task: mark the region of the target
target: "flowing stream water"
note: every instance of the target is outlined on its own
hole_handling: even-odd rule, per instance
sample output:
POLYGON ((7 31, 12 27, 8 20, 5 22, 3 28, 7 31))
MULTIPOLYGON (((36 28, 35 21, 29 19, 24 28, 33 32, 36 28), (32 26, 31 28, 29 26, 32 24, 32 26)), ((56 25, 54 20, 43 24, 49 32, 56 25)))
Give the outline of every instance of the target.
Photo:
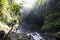
MULTIPOLYGON (((19 26, 17 30, 17 33, 27 33, 27 34, 31 34, 31 35, 35 38, 35 40, 40 40, 42 38, 41 35, 40 36, 37 36, 38 35, 38 32, 40 32, 40 30, 39 29, 37 29, 36 30, 30 27, 30 25, 29 24, 32 24, 30 23, 31 21, 28 20, 26 21, 27 16, 29 18, 29 16, 31 16, 31 18, 33 18, 33 15, 39 14, 40 15, 40 19, 42 19, 39 22, 36 23, 39 24, 41 26, 40 24, 43 24, 44 21, 44 16, 46 15, 44 13, 47 9, 48 8, 49 0, 46 0, 45 1, 43 0, 44 1, 40 0, 40 1, 42 1, 42 2, 38 2, 38 0, 25 0, 25 2, 23 3, 21 11, 23 15, 23 21, 22 22, 21 21, 19 26), (37 32, 37 35, 35 36, 32 35, 32 33, 36 33, 37 32), (37 30, 39 30, 39 31, 37 31, 37 30), (39 37, 41 38, 39 39, 39 37), (32 15, 29 15, 32 14, 32 15), (41 22, 39 23, 39 22, 41 22)), ((38 26, 36 27, 37 28, 38 26)), ((38 19, 36 18, 38 20, 38 19)), ((17 2, 18 3, 18 2, 17 2)), ((36 25, 36 24, 35 24, 36 25)), ((39 33, 40 34, 40 33, 39 33)))

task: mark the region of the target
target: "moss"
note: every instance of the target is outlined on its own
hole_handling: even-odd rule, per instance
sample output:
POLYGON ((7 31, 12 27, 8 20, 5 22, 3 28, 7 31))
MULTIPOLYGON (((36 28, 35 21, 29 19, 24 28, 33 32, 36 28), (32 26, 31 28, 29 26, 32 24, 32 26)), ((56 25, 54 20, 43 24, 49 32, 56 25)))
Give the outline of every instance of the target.
POLYGON ((56 33, 55 36, 59 38, 60 38, 60 31, 56 33))
POLYGON ((19 35, 18 40, 24 40, 26 39, 22 36, 24 35, 19 35))

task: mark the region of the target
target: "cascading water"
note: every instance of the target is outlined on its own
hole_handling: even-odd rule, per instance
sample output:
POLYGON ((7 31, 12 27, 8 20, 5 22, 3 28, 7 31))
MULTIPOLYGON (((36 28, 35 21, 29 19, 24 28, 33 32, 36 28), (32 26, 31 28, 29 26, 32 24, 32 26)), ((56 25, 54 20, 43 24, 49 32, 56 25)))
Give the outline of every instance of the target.
MULTIPOLYGON (((32 28, 30 25, 30 24, 32 24, 32 25, 34 24, 37 25, 37 27, 36 28, 38 28, 39 26, 42 26, 44 20, 44 16, 45 14, 44 13, 46 10, 48 6, 49 3, 49 0, 40 0, 40 1, 39 0, 24 0, 25 1, 22 6, 24 7, 21 10, 23 15, 23 21, 20 24, 18 28, 17 33, 27 33, 27 34, 30 34, 31 31, 31 34, 32 34, 32 31, 34 34, 35 32, 40 32, 40 29, 37 29, 35 30, 35 29, 32 28), (35 23, 33 23, 33 24, 31 23, 31 21, 27 20, 27 16, 29 20, 29 17, 31 17, 31 19, 34 19, 33 17, 33 15, 35 15, 35 18, 37 20, 37 22, 34 21, 35 23), (38 19, 36 14, 38 14, 41 17, 38 19), (36 30, 39 30, 39 31, 36 31, 36 30), (38 25, 40 25, 38 26, 38 25), (40 20, 39 19, 40 19, 40 20), (39 20, 39 21, 38 21, 39 20), (35 24, 36 23, 36 24, 35 24), (33 29, 33 30, 32 29, 33 29)), ((37 38, 38 38, 38 40, 40 40, 42 37, 40 36, 38 37, 37 35, 38 35, 38 33, 37 34, 36 36, 34 36, 32 35, 33 37, 37 37, 37 38, 34 39, 37 40, 37 38), (39 39, 39 37, 41 38, 39 39)), ((17 3, 20 3, 17 1, 17 3)))

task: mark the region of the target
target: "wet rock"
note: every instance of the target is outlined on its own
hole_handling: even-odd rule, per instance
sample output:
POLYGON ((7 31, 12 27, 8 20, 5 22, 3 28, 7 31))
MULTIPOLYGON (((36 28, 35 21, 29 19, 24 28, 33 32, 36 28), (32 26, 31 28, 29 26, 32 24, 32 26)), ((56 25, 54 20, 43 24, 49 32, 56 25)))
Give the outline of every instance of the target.
POLYGON ((5 34, 5 32, 4 31, 0 31, 0 40, 3 39, 3 38, 5 34))
POLYGON ((56 40, 60 40, 60 38, 56 37, 56 40))

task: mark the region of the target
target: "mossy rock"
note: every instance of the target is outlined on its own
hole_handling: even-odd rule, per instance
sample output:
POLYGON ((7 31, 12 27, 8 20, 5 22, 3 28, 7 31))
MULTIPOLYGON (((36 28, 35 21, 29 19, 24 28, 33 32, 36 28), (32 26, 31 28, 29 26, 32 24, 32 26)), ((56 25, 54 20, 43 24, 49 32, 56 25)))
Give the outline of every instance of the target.
POLYGON ((26 39, 22 36, 24 35, 19 35, 18 38, 18 40, 24 40, 26 39))
POLYGON ((55 36, 59 38, 60 38, 60 31, 56 33, 55 36))

